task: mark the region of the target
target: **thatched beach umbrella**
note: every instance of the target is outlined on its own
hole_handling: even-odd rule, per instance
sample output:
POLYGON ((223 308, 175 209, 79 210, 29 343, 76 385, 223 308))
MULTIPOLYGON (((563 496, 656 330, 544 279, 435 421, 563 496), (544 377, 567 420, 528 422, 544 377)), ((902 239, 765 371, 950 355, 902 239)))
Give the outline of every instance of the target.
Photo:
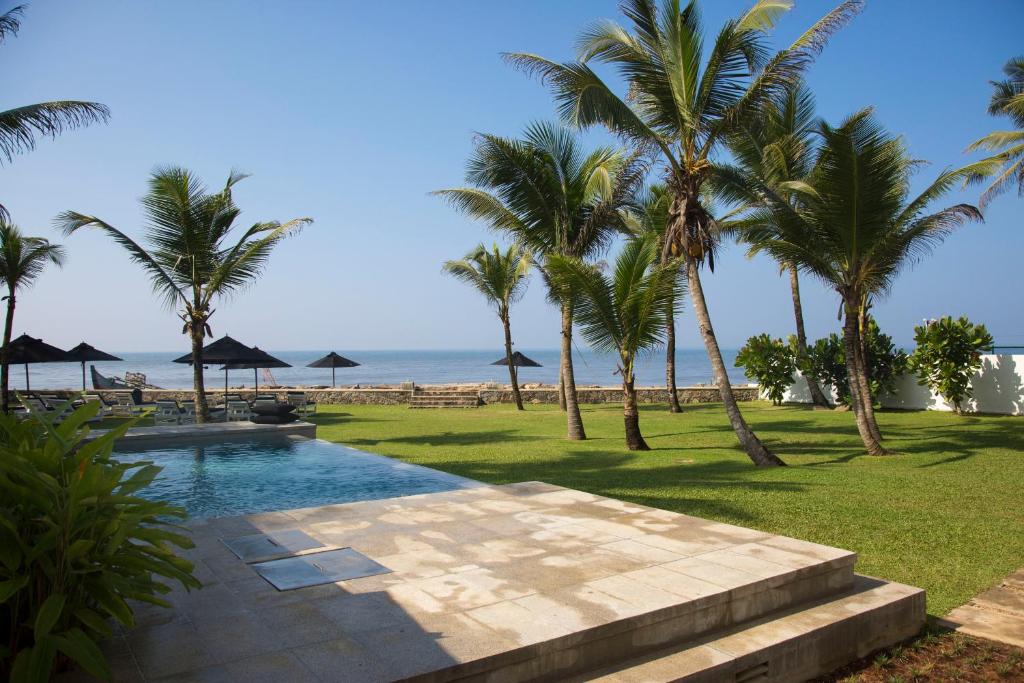
POLYGON ((254 376, 255 390, 258 394, 258 370, 265 368, 287 368, 293 366, 263 351, 256 346, 252 350, 257 352, 263 356, 261 360, 253 362, 225 364, 222 369, 226 370, 243 369, 254 369, 254 376))
POLYGON ((74 360, 67 352, 48 344, 37 338, 33 338, 25 333, 10 342, 8 353, 8 364, 25 364, 26 392, 30 391, 29 374, 28 365, 32 363, 67 362, 74 360))
MULTIPOLYGON (((224 392, 226 401, 228 390, 228 370, 230 365, 236 363, 240 364, 260 362, 266 356, 265 352, 247 346, 227 335, 203 348, 203 363, 223 365, 225 376, 224 392)), ((192 355, 190 353, 173 360, 174 363, 192 364, 192 355)))
POLYGON ((82 378, 82 390, 86 391, 86 379, 85 368, 86 362, 103 361, 122 361, 123 359, 99 350, 84 342, 78 345, 67 352, 70 360, 75 360, 81 362, 82 378))
MULTIPOLYGON (((543 367, 541 364, 527 357, 523 354, 517 351, 512 354, 512 362, 515 367, 543 367)), ((492 365, 503 366, 508 366, 508 358, 503 357, 492 363, 492 365)))
POLYGON ((335 385, 335 370, 340 367, 343 368, 360 366, 360 364, 344 357, 332 351, 325 356, 307 365, 307 367, 316 368, 325 368, 330 367, 332 370, 332 389, 335 385))

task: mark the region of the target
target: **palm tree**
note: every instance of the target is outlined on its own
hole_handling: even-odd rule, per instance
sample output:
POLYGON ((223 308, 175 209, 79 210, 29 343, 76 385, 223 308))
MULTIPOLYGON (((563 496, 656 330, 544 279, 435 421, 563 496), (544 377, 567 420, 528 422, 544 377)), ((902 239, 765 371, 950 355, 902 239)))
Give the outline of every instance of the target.
POLYGON ((4 413, 9 412, 9 346, 12 335, 17 292, 32 285, 49 263, 61 267, 65 258, 65 251, 61 245, 51 243, 44 238, 24 236, 16 225, 0 220, 0 282, 7 288, 7 305, 2 349, 0 349, 0 392, 2 392, 2 408, 4 413))
POLYGON ((496 310, 503 326, 506 358, 514 400, 518 410, 524 410, 517 378, 517 373, 512 354, 512 339, 510 327, 510 310, 512 303, 520 299, 525 291, 531 257, 512 245, 502 252, 496 243, 490 252, 481 243, 461 260, 446 262, 443 267, 444 271, 478 290, 496 310))
POLYGON ((657 241, 660 251, 659 264, 667 267, 672 265, 675 276, 672 281, 675 285, 672 298, 665 310, 666 382, 670 412, 678 414, 682 410, 679 402, 676 378, 676 314, 681 298, 685 293, 685 280, 681 276, 679 260, 671 257, 661 246, 666 230, 669 206, 672 201, 664 185, 656 183, 651 185, 637 201, 637 211, 626 214, 632 231, 638 237, 649 236, 657 241))
POLYGON ((650 450, 640 431, 636 392, 634 386, 634 367, 637 354, 654 347, 663 341, 667 323, 667 313, 673 303, 678 271, 674 264, 661 265, 657 239, 650 236, 629 240, 618 255, 611 275, 605 275, 599 267, 574 258, 555 255, 548 258, 546 264, 550 277, 564 283, 566 288, 573 291, 576 317, 584 337, 591 346, 600 351, 617 352, 619 357, 618 371, 622 378, 626 443, 629 450, 650 450))
POLYGON ((232 172, 222 190, 211 194, 189 170, 176 167, 159 168, 151 175, 148 192, 141 201, 148 222, 143 232, 150 249, 144 248, 125 233, 97 217, 72 211, 63 212, 56 221, 67 236, 84 227, 98 228, 129 252, 131 259, 140 265, 150 277, 154 290, 171 310, 178 308, 183 324, 182 333, 190 336, 198 421, 208 422, 209 411, 204 388, 202 351, 204 336, 213 335, 209 323, 214 300, 251 284, 262 272, 273 248, 284 238, 313 221, 307 217, 284 222, 257 222, 244 231, 235 243, 227 244, 228 237, 240 212, 232 197, 233 186, 247 176, 232 172))
POLYGON ((763 205, 747 219, 750 240, 781 262, 795 264, 836 290, 842 299, 844 352, 851 395, 851 404, 865 448, 873 455, 886 454, 873 409, 866 362, 863 333, 869 323, 867 312, 874 297, 888 294, 901 270, 943 240, 951 231, 968 221, 982 219, 976 207, 961 203, 927 214, 928 206, 976 170, 976 165, 942 172, 919 196, 909 197, 910 177, 921 163, 911 158, 902 139, 884 132, 869 108, 854 114, 837 127, 821 126, 822 141, 816 164, 806 183, 793 183, 783 187, 761 186, 755 189, 764 198, 763 205))
MULTIPOLYGON (((82 101, 53 101, 18 107, 0 112, 0 161, 11 162, 15 154, 33 149, 38 136, 54 137, 64 131, 84 126, 96 122, 106 122, 109 117, 109 109, 102 104, 82 101)), ((20 19, 26 5, 18 5, 0 16, 0 45, 9 36, 15 36, 20 28, 20 19)), ((7 211, 0 203, 0 220, 10 220, 7 211)))
MULTIPOLYGON (((813 168, 815 152, 814 136, 819 126, 813 94, 801 81, 781 91, 764 103, 758 116, 752 117, 729 136, 729 147, 736 161, 735 168, 720 167, 712 182, 725 196, 743 203, 756 205, 759 199, 751 190, 759 185, 767 185, 778 189, 783 184, 804 181, 813 168), (729 176, 729 183, 723 182, 723 176, 729 176)), ((796 354, 801 366, 806 367, 807 343, 797 267, 790 263, 780 263, 780 268, 789 274, 796 329, 796 354)), ((821 406, 830 405, 816 379, 805 373, 805 378, 813 404, 821 406)), ((763 250, 763 244, 751 240, 738 221, 732 230, 739 240, 749 245, 748 257, 763 250)), ((760 228, 757 233, 760 239, 771 239, 770 233, 760 228)))
POLYGON ((633 30, 609 21, 593 24, 579 39, 577 61, 563 64, 522 52, 506 56, 511 63, 551 84, 563 119, 578 127, 602 124, 633 143, 658 150, 667 165, 665 182, 672 196, 665 245, 666 252, 682 256, 695 315, 731 425, 748 456, 759 466, 779 465, 781 461, 762 444, 744 420, 735 399, 705 301, 699 270, 705 261, 713 271, 716 242, 715 222, 701 202, 702 187, 714 169, 714 154, 732 130, 753 115, 763 101, 798 78, 834 32, 860 10, 862 0, 846 0, 797 39, 793 45, 772 56, 765 41, 768 32, 791 4, 784 0, 760 0, 744 14, 725 23, 706 51, 707 34, 701 23, 696 0, 691 0, 683 8, 681 0, 623 0, 621 7, 633 30), (590 66, 591 61, 614 64, 627 86, 628 98, 619 98, 590 66))
POLYGON ((998 131, 989 134, 970 145, 966 151, 986 150, 996 152, 978 167, 977 171, 967 178, 967 183, 977 183, 995 176, 980 198, 979 205, 983 210, 990 200, 1016 183, 1018 195, 1024 195, 1024 57, 1015 57, 1007 62, 1003 69, 1006 79, 992 82, 994 90, 988 109, 989 114, 996 116, 1008 116, 1016 130, 998 131))
MULTIPOLYGON (((468 163, 467 180, 472 186, 440 190, 435 193, 449 201, 457 209, 488 223, 492 228, 506 233, 537 257, 559 255, 583 259, 591 258, 605 250, 616 233, 624 230, 622 212, 630 204, 634 192, 642 181, 645 169, 637 156, 627 156, 612 148, 602 147, 585 153, 576 137, 567 130, 549 123, 534 123, 526 129, 523 140, 480 134, 474 153, 468 163)), ((572 335, 573 305, 571 296, 549 280, 542 265, 537 266, 548 287, 549 299, 561 307, 560 383, 564 391, 568 439, 579 440, 586 438, 577 398, 572 359, 572 335)))

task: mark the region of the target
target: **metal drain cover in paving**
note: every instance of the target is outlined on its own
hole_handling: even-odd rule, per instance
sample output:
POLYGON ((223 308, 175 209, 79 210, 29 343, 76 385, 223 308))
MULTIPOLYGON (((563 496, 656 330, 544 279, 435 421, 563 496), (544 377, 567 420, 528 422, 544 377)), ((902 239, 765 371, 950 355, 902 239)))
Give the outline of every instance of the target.
POLYGON ((391 572, 392 571, 351 548, 343 548, 337 550, 333 550, 259 563, 251 565, 263 578, 282 591, 352 579, 391 572))
POLYGON ((300 552, 327 547, 299 529, 275 531, 271 534, 257 534, 221 540, 237 557, 248 563, 261 562, 284 557, 288 557, 300 552))

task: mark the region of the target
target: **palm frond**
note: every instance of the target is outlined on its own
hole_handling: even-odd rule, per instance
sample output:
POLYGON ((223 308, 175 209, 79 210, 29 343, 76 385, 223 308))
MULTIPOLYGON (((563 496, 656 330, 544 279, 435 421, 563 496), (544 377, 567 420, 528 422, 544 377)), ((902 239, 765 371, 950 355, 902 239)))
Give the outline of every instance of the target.
POLYGON ((15 154, 34 149, 38 135, 54 137, 67 130, 83 127, 92 123, 106 122, 111 114, 106 106, 95 102, 73 101, 54 101, 25 106, 0 112, 0 156, 10 162, 15 154))
POLYGON ((16 35, 20 29, 20 19, 24 12, 25 5, 17 5, 1 15, 0 16, 0 43, 3 43, 7 37, 16 35))

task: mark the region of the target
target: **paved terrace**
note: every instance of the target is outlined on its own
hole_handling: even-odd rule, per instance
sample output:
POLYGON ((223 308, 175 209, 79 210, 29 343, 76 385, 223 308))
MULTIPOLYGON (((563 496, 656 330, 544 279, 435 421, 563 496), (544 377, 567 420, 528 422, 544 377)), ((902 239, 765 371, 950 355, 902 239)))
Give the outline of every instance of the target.
MULTIPOLYGON (((653 666, 670 666, 673 676, 692 669, 715 680, 770 670, 765 648, 789 646, 810 631, 831 628, 823 651, 810 647, 785 657, 810 671, 840 663, 915 632, 924 621, 924 595, 917 589, 853 577, 854 553, 534 482, 192 522, 196 545, 189 553, 205 589, 171 594, 174 611, 139 605, 138 627, 107 644, 117 681, 186 680, 212 681, 561 680, 619 662, 704 636, 704 643, 659 655, 653 666), (391 570, 384 574, 287 591, 278 591, 226 547, 223 539, 298 529, 329 547, 351 547, 391 570), (875 625, 853 620, 866 611, 898 606, 875 625), (796 606, 799 612, 758 627, 757 618, 796 606), (725 629, 748 624, 763 630, 714 640, 725 629), (851 597, 816 607, 841 593, 851 597)), ((606 680, 671 680, 657 676, 623 674, 605 670, 606 680)), ((787 680, 797 669, 773 670, 774 676, 755 680, 787 680)), ((653 663, 639 661, 641 672, 653 663)))

